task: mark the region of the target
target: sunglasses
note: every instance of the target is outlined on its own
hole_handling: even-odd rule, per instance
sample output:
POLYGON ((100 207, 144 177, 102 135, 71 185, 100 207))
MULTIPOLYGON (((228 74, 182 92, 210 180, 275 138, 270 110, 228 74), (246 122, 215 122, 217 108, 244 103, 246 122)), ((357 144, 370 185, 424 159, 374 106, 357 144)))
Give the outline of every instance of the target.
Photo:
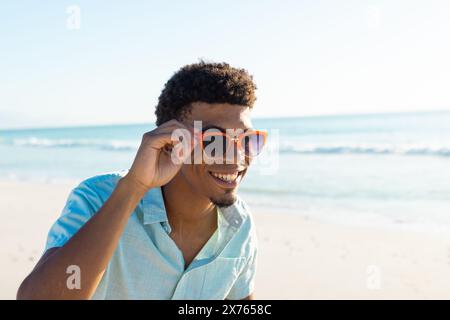
POLYGON ((210 156, 215 157, 224 157, 226 151, 233 147, 234 143, 236 143, 238 150, 248 158, 252 158, 258 156, 261 152, 266 142, 267 136, 267 131, 259 130, 250 130, 237 135, 233 136, 218 129, 209 129, 198 134, 199 141, 201 141, 202 150, 205 151, 205 149, 211 148, 211 152, 210 156), (217 154, 217 150, 222 151, 221 154, 217 154))

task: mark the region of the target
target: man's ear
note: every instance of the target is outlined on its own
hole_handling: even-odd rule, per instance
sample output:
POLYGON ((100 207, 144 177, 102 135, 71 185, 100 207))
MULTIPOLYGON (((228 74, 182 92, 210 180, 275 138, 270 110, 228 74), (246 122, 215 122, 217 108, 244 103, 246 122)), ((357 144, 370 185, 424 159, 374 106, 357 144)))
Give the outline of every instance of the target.
POLYGON ((173 147, 173 145, 168 144, 164 146, 162 150, 165 154, 170 155, 172 151, 173 147))

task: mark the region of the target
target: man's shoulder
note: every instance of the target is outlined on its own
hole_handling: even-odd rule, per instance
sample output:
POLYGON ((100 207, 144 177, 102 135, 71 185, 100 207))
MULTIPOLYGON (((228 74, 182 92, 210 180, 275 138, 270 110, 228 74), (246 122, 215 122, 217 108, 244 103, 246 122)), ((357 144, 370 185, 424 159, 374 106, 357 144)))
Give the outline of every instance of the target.
POLYGON ((86 183, 92 185, 98 184, 101 183, 109 183, 114 182, 112 183, 117 183, 117 181, 126 175, 128 171, 126 170, 122 170, 120 171, 115 171, 100 173, 100 174, 89 177, 83 180, 82 183, 86 183))
POLYGON ((84 191, 85 193, 89 191, 100 197, 109 196, 115 188, 119 180, 126 175, 127 171, 123 170, 124 171, 117 171, 102 173, 85 179, 80 183, 76 189, 80 191, 84 191))

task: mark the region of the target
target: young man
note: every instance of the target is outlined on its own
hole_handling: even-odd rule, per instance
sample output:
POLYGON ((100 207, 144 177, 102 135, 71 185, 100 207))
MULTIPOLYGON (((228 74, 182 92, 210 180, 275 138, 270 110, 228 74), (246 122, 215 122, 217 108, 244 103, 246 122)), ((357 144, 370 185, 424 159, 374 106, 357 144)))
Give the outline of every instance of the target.
POLYGON ((253 222, 247 206, 236 194, 237 187, 246 173, 252 157, 259 153, 262 144, 250 145, 261 138, 252 127, 250 112, 255 100, 255 86, 250 75, 245 70, 234 68, 225 63, 200 63, 182 67, 165 85, 156 108, 157 128, 144 134, 139 150, 129 171, 96 176, 83 181, 70 195, 61 215, 49 232, 45 253, 31 273, 20 286, 17 297, 23 299, 250 299, 253 295, 257 252, 257 246, 253 222), (209 155, 225 161, 198 161, 198 147, 202 156, 212 139, 224 138, 225 152, 209 155), (187 150, 176 148, 183 139, 174 142, 173 133, 176 129, 193 135, 183 135, 187 150), (193 130, 194 121, 201 121, 203 129, 212 128, 214 133, 208 135, 193 130), (235 136, 221 134, 230 129, 240 133, 235 136), (175 148, 178 153, 174 159, 175 148))

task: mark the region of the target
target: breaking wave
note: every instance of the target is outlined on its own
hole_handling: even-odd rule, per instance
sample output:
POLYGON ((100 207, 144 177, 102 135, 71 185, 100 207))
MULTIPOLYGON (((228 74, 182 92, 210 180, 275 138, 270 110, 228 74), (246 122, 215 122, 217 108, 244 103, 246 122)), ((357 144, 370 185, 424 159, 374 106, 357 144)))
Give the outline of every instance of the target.
MULTIPOLYGON (((331 144, 305 144, 296 142, 283 144, 278 147, 280 153, 293 154, 352 154, 385 155, 396 155, 435 156, 450 157, 450 145, 446 146, 441 145, 421 144, 357 144, 353 143, 331 144)), ((12 140, 8 143, 7 141, 0 141, 0 144, 11 144, 15 146, 45 148, 90 148, 103 150, 122 151, 135 151, 139 147, 140 141, 123 140, 77 139, 52 139, 31 137, 25 138, 17 138, 12 140)))

